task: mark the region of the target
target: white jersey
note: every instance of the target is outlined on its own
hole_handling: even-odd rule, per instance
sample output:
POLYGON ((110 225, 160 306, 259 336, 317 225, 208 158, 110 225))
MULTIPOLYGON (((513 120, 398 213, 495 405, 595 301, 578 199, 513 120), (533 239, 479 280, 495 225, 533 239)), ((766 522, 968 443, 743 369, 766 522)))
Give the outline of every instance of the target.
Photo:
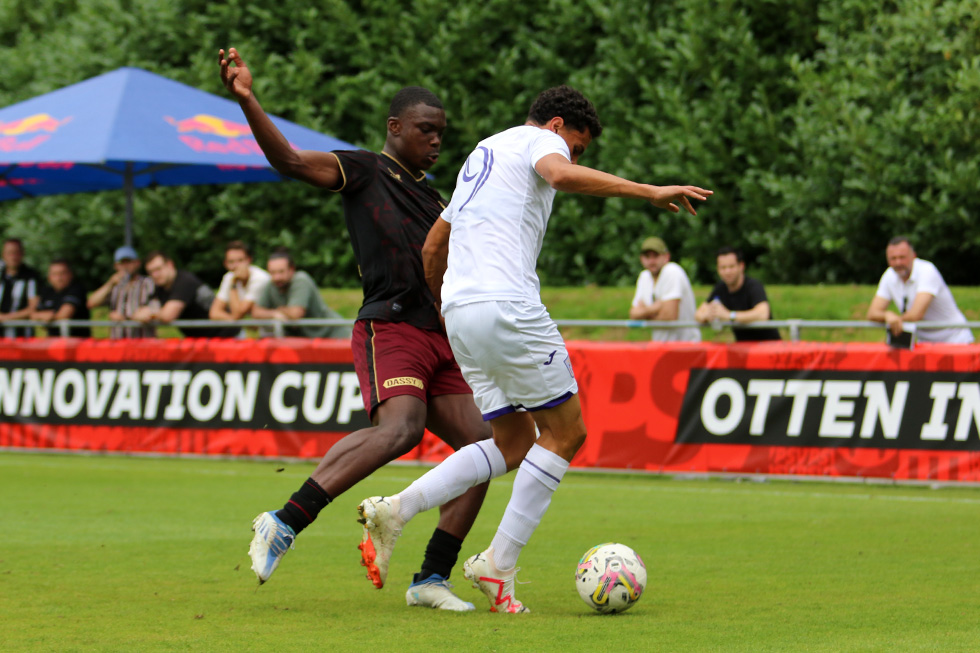
MULTIPOLYGON (((876 295, 894 303, 902 314, 912 306, 916 295, 920 293, 927 293, 934 296, 922 319, 926 321, 954 323, 966 322, 965 317, 958 308, 952 295, 941 274, 934 264, 924 259, 917 258, 913 260, 909 281, 904 282, 890 266, 882 276, 876 291, 876 295)), ((917 339, 924 342, 938 342, 968 344, 974 341, 971 331, 965 328, 959 329, 918 329, 917 339)))
MULTIPOLYGON (((684 269, 677 263, 670 261, 661 268, 661 270, 655 282, 650 270, 643 270, 638 278, 632 305, 636 306, 642 303, 651 304, 656 300, 662 301, 676 299, 680 299, 677 321, 695 321, 695 300, 692 287, 684 269)), ((686 341, 699 342, 701 338, 700 328, 692 327, 671 329, 652 329, 652 341, 686 341)))
POLYGON ((442 289, 443 308, 483 301, 520 301, 540 303, 540 283, 536 273, 536 266, 556 192, 533 168, 543 156, 556 153, 571 161, 568 146, 556 133, 537 127, 526 125, 512 128, 483 140, 469 156, 458 176, 455 191, 441 218, 452 225, 449 246, 448 268, 442 289))

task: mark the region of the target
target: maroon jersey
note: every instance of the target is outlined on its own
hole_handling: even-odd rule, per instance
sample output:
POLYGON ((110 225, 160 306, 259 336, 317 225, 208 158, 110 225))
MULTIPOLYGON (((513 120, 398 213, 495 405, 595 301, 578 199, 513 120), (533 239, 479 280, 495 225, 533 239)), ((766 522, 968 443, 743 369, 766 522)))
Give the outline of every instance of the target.
POLYGON ((425 178, 416 179, 393 158, 388 155, 359 150, 333 152, 341 165, 342 185, 332 190, 342 193, 345 219, 362 280, 364 299, 357 318, 397 322, 406 322, 420 328, 437 330, 441 328, 433 297, 425 281, 421 250, 430 229, 446 204, 440 194, 429 186, 425 178))

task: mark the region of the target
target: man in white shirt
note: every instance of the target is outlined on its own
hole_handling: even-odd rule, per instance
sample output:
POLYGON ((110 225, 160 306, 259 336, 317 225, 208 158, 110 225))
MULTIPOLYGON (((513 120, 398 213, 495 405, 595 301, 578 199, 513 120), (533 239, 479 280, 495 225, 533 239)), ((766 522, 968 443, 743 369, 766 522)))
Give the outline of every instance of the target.
MULTIPOLYGON (((695 320, 696 305, 692 286, 684 269, 678 264, 670 261, 670 253, 664 241, 658 237, 648 237, 641 244, 640 259, 644 269, 638 277, 635 293, 629 313, 630 320, 681 321, 691 322, 695 320)), ((701 338, 700 328, 692 327, 668 329, 652 329, 652 341, 686 341, 699 342, 701 338)))
POLYGON ((230 321, 239 320, 250 314, 253 306, 270 280, 270 275, 260 267, 253 265, 251 252, 243 241, 232 241, 226 246, 224 265, 228 271, 224 274, 217 293, 209 311, 209 316, 211 320, 230 321))
POLYGON ((536 266, 556 191, 642 199, 677 213, 679 204, 694 215, 689 198, 705 200, 712 192, 691 186, 660 187, 640 184, 576 164, 581 154, 602 129, 593 105, 580 93, 564 85, 541 93, 532 105, 526 123, 481 141, 465 162, 450 203, 430 231, 422 251, 426 277, 437 303, 441 302, 452 350, 479 408, 493 428, 493 438, 463 447, 398 495, 364 500, 384 507, 390 517, 370 526, 395 535, 411 517, 462 494, 468 488, 517 468, 510 502, 489 548, 464 562, 464 575, 483 591, 493 612, 521 613, 529 611, 514 595, 517 557, 543 516, 571 459, 587 437, 574 375, 562 337, 541 302, 536 266))
MULTIPOLYGON (((886 248, 886 257, 889 267, 882 276, 875 294, 867 313, 867 320, 885 323, 895 337, 902 333, 904 323, 921 321, 955 323, 966 323, 966 318, 958 308, 952 295, 941 274, 933 263, 916 257, 915 250, 906 236, 896 236, 890 240, 886 248), (899 313, 887 309, 892 302, 899 308, 899 313)), ((918 329, 917 339, 924 342, 935 342, 968 344, 974 341, 971 331, 966 328, 918 329)))

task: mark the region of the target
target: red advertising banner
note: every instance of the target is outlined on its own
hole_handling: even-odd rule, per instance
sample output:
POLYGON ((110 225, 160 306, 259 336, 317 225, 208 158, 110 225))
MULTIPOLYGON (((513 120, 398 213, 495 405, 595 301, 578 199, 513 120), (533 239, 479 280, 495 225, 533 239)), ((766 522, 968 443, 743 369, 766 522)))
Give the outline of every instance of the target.
MULTIPOLYGON (((588 437, 572 466, 654 471, 890 478, 908 480, 980 482, 980 345, 919 345, 913 352, 870 343, 615 343, 571 342, 568 347, 579 384, 588 437)), ((32 339, 0 341, 0 447, 170 454, 318 458, 345 434, 368 425, 347 342, 327 340, 131 340, 32 339)), ((428 432, 419 446, 403 458, 436 462, 450 450, 428 432)))
POLYGON ((980 346, 948 345, 921 345, 911 352, 873 343, 800 343, 770 342, 737 344, 673 343, 628 344, 576 342, 571 348, 589 436, 572 464, 581 467, 625 468, 666 472, 715 472, 887 478, 915 480, 980 482, 980 346))

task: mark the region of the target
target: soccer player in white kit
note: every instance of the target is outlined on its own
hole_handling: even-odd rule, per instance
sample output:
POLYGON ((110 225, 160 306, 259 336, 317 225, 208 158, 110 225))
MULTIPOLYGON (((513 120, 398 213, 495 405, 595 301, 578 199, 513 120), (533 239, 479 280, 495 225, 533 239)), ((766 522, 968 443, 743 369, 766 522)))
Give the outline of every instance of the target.
POLYGON ((575 164, 592 140, 603 130, 593 106, 580 92, 563 85, 541 93, 531 107, 527 122, 481 141, 461 169, 451 201, 429 233, 423 252, 427 280, 441 305, 452 350, 485 420, 491 421, 494 438, 461 448, 396 496, 367 498, 361 505, 376 517, 365 525, 366 535, 391 550, 404 524, 416 514, 450 500, 473 486, 517 468, 511 498, 491 546, 463 563, 465 576, 488 597, 491 612, 529 612, 513 593, 517 558, 550 505, 551 497, 586 436, 576 382, 563 339, 541 301, 536 266, 556 191, 643 199, 677 213, 677 202, 694 215, 689 198, 704 200, 713 192, 692 186, 656 186, 640 184, 575 164))

